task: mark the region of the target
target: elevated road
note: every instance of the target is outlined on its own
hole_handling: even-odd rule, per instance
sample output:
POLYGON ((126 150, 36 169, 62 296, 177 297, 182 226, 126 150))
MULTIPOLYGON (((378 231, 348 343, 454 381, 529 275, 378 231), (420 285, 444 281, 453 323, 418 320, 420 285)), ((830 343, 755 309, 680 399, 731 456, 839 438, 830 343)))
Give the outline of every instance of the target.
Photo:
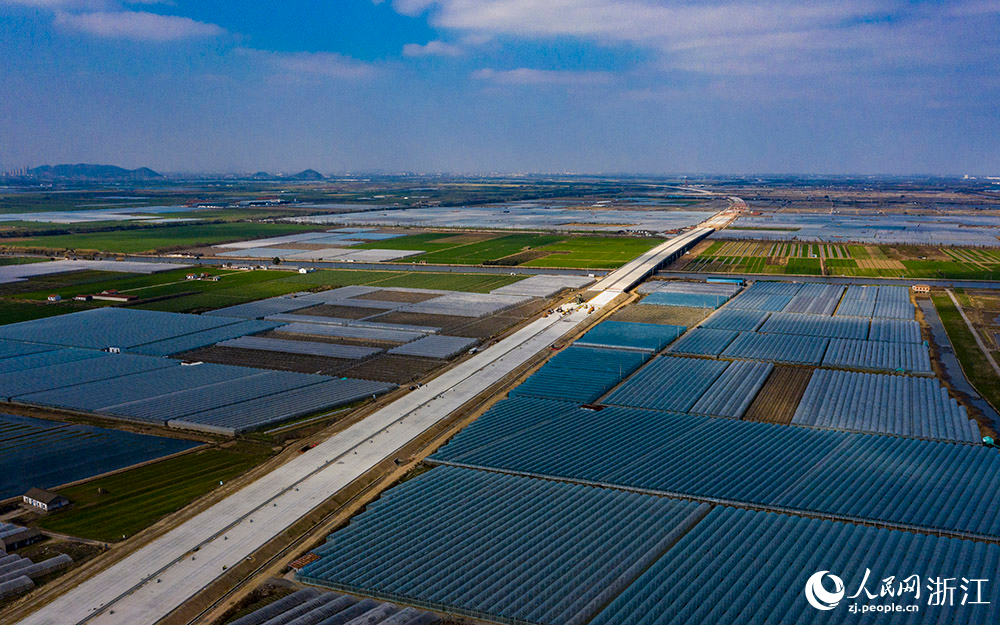
POLYGON ((576 328, 588 315, 590 305, 598 310, 712 231, 698 228, 662 244, 607 276, 595 287, 599 292, 587 303, 566 316, 554 315, 537 319, 505 339, 488 348, 310 450, 279 467, 84 582, 20 622, 24 625, 152 625, 320 504, 395 452, 576 328))

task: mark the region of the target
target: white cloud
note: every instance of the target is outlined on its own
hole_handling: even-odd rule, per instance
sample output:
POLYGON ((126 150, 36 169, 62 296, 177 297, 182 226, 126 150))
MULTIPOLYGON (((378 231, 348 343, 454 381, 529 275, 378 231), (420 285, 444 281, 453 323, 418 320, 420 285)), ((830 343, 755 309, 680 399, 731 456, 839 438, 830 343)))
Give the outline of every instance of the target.
POLYGON ((413 57, 434 56, 460 56, 465 52, 461 47, 438 40, 434 40, 424 44, 409 43, 404 45, 402 51, 405 56, 413 57))
POLYGON ((472 77, 478 80, 504 85, 544 85, 567 86, 582 86, 607 84, 613 80, 613 75, 605 72, 591 72, 544 70, 529 68, 520 68, 509 70, 496 70, 485 68, 474 71, 472 77))
POLYGON ((0 0, 0 5, 15 5, 32 7, 36 8, 54 10, 58 9, 89 10, 104 10, 111 6, 108 1, 100 0, 0 0))
POLYGON ((297 52, 293 53, 273 52, 243 48, 237 51, 243 54, 260 58, 287 77, 300 77, 307 76, 345 80, 353 80, 369 78, 378 73, 378 68, 372 64, 334 53, 324 52, 297 52))
POLYGON ((57 26, 103 38, 126 39, 136 41, 164 42, 197 37, 215 37, 227 32, 218 25, 196 21, 186 17, 168 16, 145 12, 129 11, 78 13, 68 13, 59 11, 56 15, 55 22, 57 26))
POLYGON ((877 68, 913 71, 940 67, 942 63, 989 64, 986 51, 996 48, 1000 0, 958 0, 942 3, 911 3, 898 0, 691 0, 683 1, 637 0, 393 0, 394 9, 407 15, 425 15, 434 27, 448 31, 452 37, 500 37, 541 41, 569 37, 611 46, 632 45, 652 52, 650 66, 667 71, 679 71, 708 76, 816 76, 834 72, 848 80, 853 73, 877 68))

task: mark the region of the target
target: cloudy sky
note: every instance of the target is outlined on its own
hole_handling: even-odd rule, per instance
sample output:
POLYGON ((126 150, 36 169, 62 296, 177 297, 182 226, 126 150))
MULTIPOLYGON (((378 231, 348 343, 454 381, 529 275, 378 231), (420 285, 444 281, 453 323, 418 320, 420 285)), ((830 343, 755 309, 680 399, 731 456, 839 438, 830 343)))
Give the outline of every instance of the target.
POLYGON ((893 173, 1000 174, 1000 0, 439 0, 136 1, 106 0, 0 0, 0 168, 62 162, 102 162, 172 171, 295 171, 309 166, 321 171, 739 173, 893 173))

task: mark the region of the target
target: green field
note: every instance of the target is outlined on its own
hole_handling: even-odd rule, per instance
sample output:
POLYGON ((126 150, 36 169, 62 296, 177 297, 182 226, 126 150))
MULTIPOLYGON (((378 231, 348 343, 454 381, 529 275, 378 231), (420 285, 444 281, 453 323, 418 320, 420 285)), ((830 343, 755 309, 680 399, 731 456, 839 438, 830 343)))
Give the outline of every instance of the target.
POLYGON ((43 518, 38 524, 45 529, 100 541, 112 542, 137 533, 161 518, 180 509, 219 486, 219 482, 234 479, 258 464, 270 455, 270 448, 243 443, 239 449, 210 449, 199 451, 60 490, 73 504, 72 508, 43 518))
POLYGON ((472 274, 443 272, 351 270, 321 270, 306 274, 278 270, 268 271, 238 271, 213 267, 200 267, 196 269, 177 269, 154 274, 133 274, 90 271, 47 276, 8 285, 10 290, 0 293, 0 323, 11 323, 116 304, 109 302, 94 301, 84 303, 72 301, 72 297, 79 294, 91 294, 113 289, 146 300, 133 305, 138 308, 174 312, 198 312, 306 290, 321 290, 351 285, 369 285, 436 289, 485 293, 526 278, 504 274, 472 274), (186 275, 193 271, 221 276, 219 281, 185 280, 186 275), (58 303, 50 303, 45 300, 52 293, 59 293, 64 299, 58 303))
POLYGON ((674 263, 669 270, 726 273, 814 275, 857 277, 889 277, 921 279, 1000 280, 1000 250, 876 245, 850 245, 814 243, 741 241, 712 241, 674 263))
POLYGON ((14 323, 75 312, 87 309, 82 306, 75 306, 69 303, 61 303, 57 305, 50 305, 46 303, 35 303, 15 301, 0 298, 0 324, 14 323))
MULTIPOLYGON (((1000 408, 1000 382, 985 356, 977 344, 974 337, 949 296, 944 292, 932 294, 932 300, 944 325, 957 357, 968 380, 981 395, 995 408, 1000 408)), ((963 299, 961 293, 957 292, 960 301, 963 299)))
POLYGON ((540 247, 538 251, 552 252, 551 255, 526 262, 523 266, 538 267, 558 267, 592 269, 616 268, 639 256, 662 242, 662 240, 651 238, 592 237, 576 237, 569 240, 540 247))
MULTIPOLYGON (((505 257, 560 241, 563 237, 541 234, 512 234, 489 239, 482 241, 470 242, 412 257, 407 260, 432 264, 481 264, 498 262, 505 257)), ((391 247, 392 241, 383 242, 383 247, 391 247)))
POLYGON ((27 264, 31 264, 48 261, 50 259, 37 257, 10 257, 2 256, 0 259, 0 266, 5 266, 27 264))
POLYGON ((379 249, 418 250, 428 252, 435 252, 454 248, 472 242, 488 240, 494 236, 487 234, 463 233, 459 234, 453 233, 426 232, 421 234, 408 235, 387 240, 371 241, 351 246, 355 249, 379 249))
POLYGON ((611 269, 620 267, 663 241, 653 238, 634 238, 603 236, 558 235, 529 233, 500 235, 485 233, 438 233, 432 232, 412 235, 384 241, 369 242, 352 247, 370 249, 383 249, 424 250, 425 254, 409 257, 400 262, 419 262, 433 264, 472 265, 491 265, 591 269, 611 269))
POLYGON ((317 228, 303 225, 234 222, 198 225, 157 226, 148 228, 87 233, 41 236, 13 239, 0 239, 0 247, 19 249, 94 251, 112 253, 133 254, 172 250, 261 237, 277 236, 312 230, 317 228))

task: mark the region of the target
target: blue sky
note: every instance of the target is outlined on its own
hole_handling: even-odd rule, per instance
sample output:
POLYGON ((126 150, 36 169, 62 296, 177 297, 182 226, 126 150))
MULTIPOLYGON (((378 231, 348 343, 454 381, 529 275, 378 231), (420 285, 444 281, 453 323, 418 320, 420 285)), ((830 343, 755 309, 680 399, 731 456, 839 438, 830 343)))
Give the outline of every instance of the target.
POLYGON ((1000 0, 841 0, 833 3, 804 0, 343 0, 270 2, 79 0, 0 0, 0 168, 63 162, 102 162, 172 171, 296 171, 310 166, 321 171, 711 173, 891 173, 1000 174, 1000 0))

